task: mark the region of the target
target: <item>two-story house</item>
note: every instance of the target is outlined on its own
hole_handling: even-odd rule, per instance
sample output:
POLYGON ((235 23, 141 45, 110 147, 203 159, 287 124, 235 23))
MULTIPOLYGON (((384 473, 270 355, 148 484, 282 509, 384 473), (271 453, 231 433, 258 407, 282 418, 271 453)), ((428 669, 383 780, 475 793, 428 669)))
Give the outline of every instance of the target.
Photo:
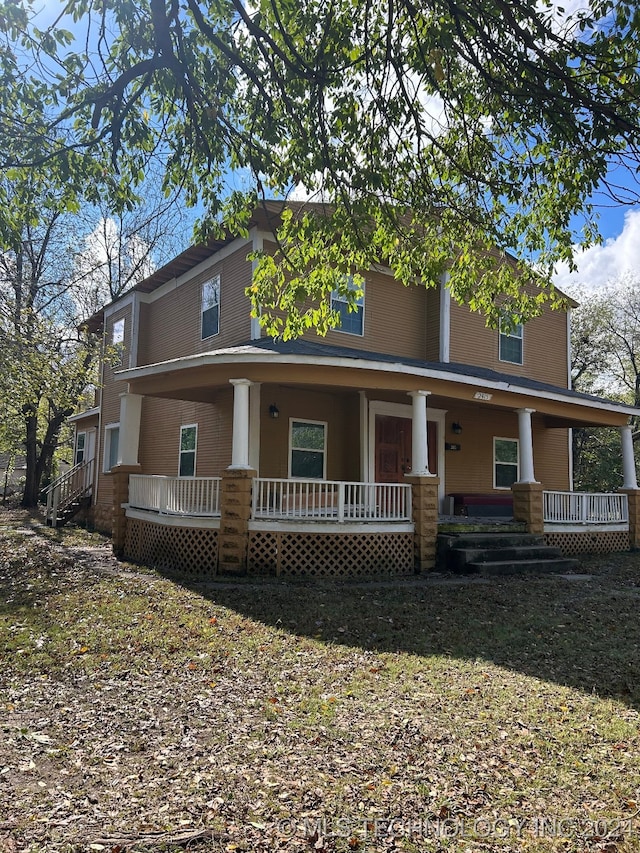
POLYGON ((333 306, 342 313, 342 326, 321 339, 314 335, 283 343, 265 337, 251 313, 246 291, 253 272, 247 253, 272 245, 274 228, 266 211, 256 215, 248 239, 232 238, 189 249, 93 317, 93 326, 102 329, 109 357, 103 360, 99 406, 76 418, 76 460, 92 493, 92 515, 97 528, 113 531, 116 550, 134 559, 207 572, 220 570, 345 575, 381 571, 411 571, 432 566, 439 516, 513 514, 538 532, 555 523, 563 536, 585 534, 588 519, 590 548, 598 539, 608 548, 629 546, 628 496, 633 505, 631 535, 634 539, 636 481, 629 418, 635 408, 570 391, 570 312, 548 310, 525 325, 501 331, 487 328, 483 317, 452 300, 444 280, 439 288, 404 287, 384 268, 364 271, 364 294, 352 313, 336 294, 333 306), (587 425, 621 428, 625 491, 590 509, 572 490, 570 428, 587 425))

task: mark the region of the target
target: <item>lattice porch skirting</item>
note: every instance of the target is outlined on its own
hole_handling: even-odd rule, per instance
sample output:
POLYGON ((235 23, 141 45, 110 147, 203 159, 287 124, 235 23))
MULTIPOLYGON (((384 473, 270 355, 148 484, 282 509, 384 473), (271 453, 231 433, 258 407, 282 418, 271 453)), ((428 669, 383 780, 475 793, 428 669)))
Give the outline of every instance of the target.
POLYGON ((146 565, 170 572, 195 577, 205 577, 215 575, 217 570, 218 556, 218 531, 214 529, 206 529, 164 525, 128 517, 125 544, 125 558, 146 565))
POLYGON ((337 579, 380 575, 397 576, 414 573, 414 553, 413 534, 408 532, 326 533, 267 531, 253 531, 249 533, 248 567, 251 574, 272 574, 290 576, 324 577, 337 579))
POLYGON ((574 556, 582 554, 595 554, 628 551, 630 547, 629 531, 592 531, 547 533, 543 534, 547 545, 559 548, 565 556, 574 556))

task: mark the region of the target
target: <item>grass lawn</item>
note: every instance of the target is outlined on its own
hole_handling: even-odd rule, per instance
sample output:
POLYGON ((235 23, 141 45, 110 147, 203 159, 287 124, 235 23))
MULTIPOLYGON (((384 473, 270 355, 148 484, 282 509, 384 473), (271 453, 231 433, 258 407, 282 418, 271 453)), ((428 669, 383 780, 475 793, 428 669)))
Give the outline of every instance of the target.
POLYGON ((640 851, 640 554, 592 558, 582 566, 590 579, 547 576, 483 580, 434 577, 388 583, 334 584, 252 580, 188 586, 141 568, 115 562, 103 538, 75 530, 50 531, 17 511, 0 513, 0 853, 23 851, 291 851, 640 851))

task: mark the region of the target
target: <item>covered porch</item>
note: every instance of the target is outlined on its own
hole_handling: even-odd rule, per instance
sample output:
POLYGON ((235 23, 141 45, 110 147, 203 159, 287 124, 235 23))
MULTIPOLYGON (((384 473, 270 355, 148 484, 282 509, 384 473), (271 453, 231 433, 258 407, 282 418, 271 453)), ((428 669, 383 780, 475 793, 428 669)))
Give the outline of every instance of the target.
POLYGON ((462 492, 513 497, 513 515, 532 531, 588 544, 596 534, 623 534, 615 541, 635 545, 637 488, 631 431, 627 422, 634 409, 581 395, 499 375, 472 375, 471 368, 441 364, 411 364, 363 357, 362 353, 325 354, 329 347, 305 345, 301 351, 282 352, 282 345, 241 347, 124 371, 118 375, 129 384, 121 396, 120 441, 114 477, 126 477, 126 489, 120 488, 114 502, 122 521, 116 548, 124 549, 128 525, 215 531, 216 571, 294 572, 292 560, 284 560, 285 543, 297 542, 295 558, 307 573, 321 563, 323 575, 340 562, 388 573, 401 562, 401 573, 433 568, 438 524, 451 507, 449 495, 462 492), (204 401, 218 407, 228 428, 228 463, 210 476, 174 477, 153 468, 140 452, 141 420, 146 401, 163 399, 204 401), (624 476, 623 491, 615 495, 582 497, 571 491, 568 428, 593 424, 620 428, 624 476))

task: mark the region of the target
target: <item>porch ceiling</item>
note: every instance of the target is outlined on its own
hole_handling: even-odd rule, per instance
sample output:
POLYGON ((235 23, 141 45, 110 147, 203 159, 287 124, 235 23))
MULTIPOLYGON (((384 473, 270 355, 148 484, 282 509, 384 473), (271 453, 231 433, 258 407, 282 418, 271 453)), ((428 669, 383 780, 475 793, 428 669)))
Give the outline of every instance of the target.
POLYGON ((532 408, 545 417, 545 425, 551 428, 590 426, 620 426, 626 424, 630 415, 640 413, 633 407, 540 383, 526 378, 503 374, 481 368, 456 364, 426 362, 315 344, 304 341, 277 343, 262 340, 243 346, 219 350, 121 371, 116 374, 119 379, 129 384, 129 391, 141 395, 213 403, 221 389, 229 389, 229 379, 246 378, 254 382, 328 389, 407 392, 423 389, 451 405, 455 402, 496 409, 532 408))

